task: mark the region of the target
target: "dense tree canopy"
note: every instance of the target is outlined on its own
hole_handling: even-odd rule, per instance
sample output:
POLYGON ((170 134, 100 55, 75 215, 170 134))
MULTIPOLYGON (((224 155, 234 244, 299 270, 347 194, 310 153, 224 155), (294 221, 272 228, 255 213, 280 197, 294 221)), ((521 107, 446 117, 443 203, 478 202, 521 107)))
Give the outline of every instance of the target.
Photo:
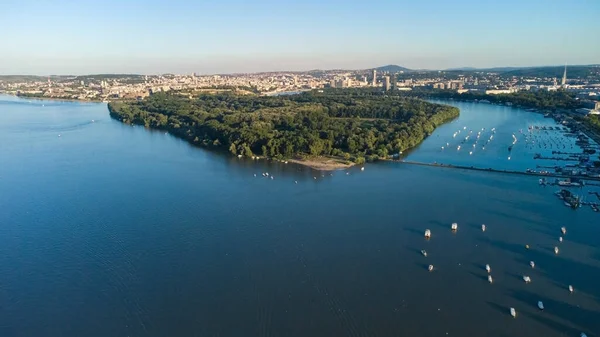
POLYGON ((175 93, 158 93, 141 101, 109 103, 109 109, 112 117, 126 123, 133 123, 153 128, 164 129, 195 144, 225 148, 232 153, 247 156, 257 155, 278 158, 290 158, 296 156, 336 156, 357 161, 384 158, 417 145, 439 125, 458 116, 458 109, 412 98, 384 95, 374 90, 326 90, 322 92, 313 91, 297 95, 267 97, 245 96, 228 93, 211 95, 207 94, 194 98, 184 97, 175 93))

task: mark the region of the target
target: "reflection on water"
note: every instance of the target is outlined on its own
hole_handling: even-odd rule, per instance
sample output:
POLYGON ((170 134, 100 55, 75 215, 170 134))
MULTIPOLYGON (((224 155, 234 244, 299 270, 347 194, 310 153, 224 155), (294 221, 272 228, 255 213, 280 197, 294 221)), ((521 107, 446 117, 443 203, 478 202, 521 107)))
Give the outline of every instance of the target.
MULTIPOLYGON (((599 216, 587 208, 574 211, 560 205, 549 189, 539 188, 536 178, 402 165, 392 162, 367 165, 364 172, 354 168, 329 175, 291 164, 243 160, 198 149, 166 134, 124 125, 110 119, 105 105, 56 102, 44 107, 3 102, 0 121, 0 336, 239 336, 246 335, 269 336, 549 336, 578 335, 582 330, 592 336, 600 330, 600 290, 594 281, 600 278, 599 216), (490 264, 495 283, 489 285, 484 265, 490 264), (564 243, 558 243, 561 225, 567 227, 564 243), (426 228, 433 232, 430 241, 422 237, 426 228), (546 310, 541 313, 535 303, 543 300, 546 310), (460 224, 455 234, 449 229, 452 222, 460 224), (517 309, 517 319, 510 316, 509 307, 517 309), (531 276, 531 284, 523 283, 523 274, 531 276), (269 172, 275 179, 263 178, 261 172, 269 172), (436 266, 433 272, 426 271, 429 264, 436 266), (560 244, 560 254, 552 252, 560 244)), ((529 166, 527 149, 514 148, 516 161, 503 162, 506 141, 510 142, 514 131, 534 123, 551 122, 519 110, 490 106, 486 109, 466 104, 458 121, 440 128, 408 157, 413 160, 491 163, 519 169, 529 166), (448 141, 459 126, 497 128, 498 146, 488 154, 440 153, 439 144, 448 141)))

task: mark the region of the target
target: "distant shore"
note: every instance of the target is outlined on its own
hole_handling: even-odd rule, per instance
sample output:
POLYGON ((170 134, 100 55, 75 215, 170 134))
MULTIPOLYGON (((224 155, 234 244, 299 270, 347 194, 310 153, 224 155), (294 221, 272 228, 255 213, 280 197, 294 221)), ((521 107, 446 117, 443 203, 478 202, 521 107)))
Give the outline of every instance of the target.
POLYGON ((75 102, 100 103, 102 103, 106 101, 94 99, 85 99, 69 98, 47 97, 46 96, 40 97, 34 96, 18 95, 15 93, 3 91, 0 91, 0 94, 4 95, 17 97, 21 99, 28 100, 36 100, 41 101, 45 100, 50 101, 75 102))

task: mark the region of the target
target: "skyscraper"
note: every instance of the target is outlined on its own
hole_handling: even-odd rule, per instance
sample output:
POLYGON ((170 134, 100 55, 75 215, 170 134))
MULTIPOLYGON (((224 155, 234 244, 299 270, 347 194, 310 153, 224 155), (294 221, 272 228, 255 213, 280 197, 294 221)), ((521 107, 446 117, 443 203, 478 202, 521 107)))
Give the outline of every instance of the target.
POLYGON ((390 90, 390 76, 384 76, 383 87, 385 92, 386 91, 390 90))
POLYGON ((565 67, 563 76, 562 80, 561 85, 563 88, 566 86, 567 76, 567 66, 565 63, 565 67))
POLYGON ((396 90, 397 88, 397 74, 393 74, 391 78, 391 88, 392 90, 396 90))
POLYGON ((373 70, 373 75, 372 86, 376 86, 376 69, 373 70))

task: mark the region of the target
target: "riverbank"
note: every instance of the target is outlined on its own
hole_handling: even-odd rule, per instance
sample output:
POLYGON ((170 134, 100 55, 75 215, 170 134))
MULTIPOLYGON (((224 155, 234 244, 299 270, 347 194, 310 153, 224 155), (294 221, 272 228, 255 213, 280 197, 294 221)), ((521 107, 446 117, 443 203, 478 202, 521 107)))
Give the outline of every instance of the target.
POLYGON ((19 95, 12 92, 0 91, 0 94, 3 95, 11 96, 19 98, 25 100, 48 101, 69 102, 94 103, 108 103, 108 101, 99 100, 95 99, 82 99, 68 98, 46 97, 19 95))
POLYGON ((297 159, 291 159, 287 161, 289 162, 309 167, 316 170, 327 171, 331 171, 345 169, 350 168, 356 164, 351 162, 344 160, 340 158, 322 157, 313 157, 315 158, 297 159))

